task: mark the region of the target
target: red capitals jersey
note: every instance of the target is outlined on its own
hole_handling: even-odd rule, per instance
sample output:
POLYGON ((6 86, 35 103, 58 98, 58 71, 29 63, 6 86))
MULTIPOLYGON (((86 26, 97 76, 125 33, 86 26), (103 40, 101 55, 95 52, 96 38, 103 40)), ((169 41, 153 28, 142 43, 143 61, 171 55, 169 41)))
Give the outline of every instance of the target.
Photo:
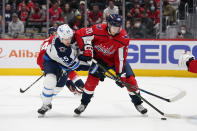
POLYGON ((189 72, 196 73, 197 73, 197 60, 192 60, 189 65, 189 72))
POLYGON ((43 69, 43 60, 44 62, 43 57, 45 55, 46 51, 48 45, 50 45, 52 41, 55 36, 52 36, 50 37, 46 39, 45 39, 40 48, 40 49, 39 55, 37 59, 37 63, 40 67, 42 71, 43 69))
POLYGON ((83 50, 85 44, 87 44, 92 38, 92 44, 94 51, 94 59, 99 59, 106 63, 109 67, 114 66, 115 66, 115 69, 116 73, 121 73, 123 70, 126 60, 129 42, 129 38, 125 30, 121 29, 120 33, 118 35, 114 36, 109 35, 107 29, 107 24, 98 24, 88 28, 83 28, 79 30, 77 30, 75 34, 75 38, 78 44, 80 49, 83 50))

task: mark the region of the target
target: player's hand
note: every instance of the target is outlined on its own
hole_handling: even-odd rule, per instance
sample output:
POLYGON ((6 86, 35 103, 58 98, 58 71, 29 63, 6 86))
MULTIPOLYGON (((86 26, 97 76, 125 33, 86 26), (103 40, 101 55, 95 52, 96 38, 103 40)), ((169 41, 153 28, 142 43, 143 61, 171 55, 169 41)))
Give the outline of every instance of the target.
POLYGON ((91 61, 93 56, 93 47, 90 45, 88 44, 84 46, 84 50, 82 55, 79 55, 78 59, 79 57, 79 60, 85 61, 88 62, 86 61, 91 61))
POLYGON ((194 56, 189 52, 187 51, 186 50, 184 54, 180 56, 178 63, 178 65, 182 67, 186 67, 187 66, 188 68, 189 62, 192 62, 190 61, 194 60, 194 56))

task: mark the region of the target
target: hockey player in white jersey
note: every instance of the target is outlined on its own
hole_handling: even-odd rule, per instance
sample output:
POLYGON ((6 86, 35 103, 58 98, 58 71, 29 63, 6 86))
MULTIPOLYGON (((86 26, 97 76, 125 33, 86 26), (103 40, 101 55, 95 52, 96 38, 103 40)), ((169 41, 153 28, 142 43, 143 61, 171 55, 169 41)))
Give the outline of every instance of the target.
MULTIPOLYGON (((44 115, 48 110, 52 109, 52 104, 51 104, 53 96, 57 94, 63 88, 66 83, 69 72, 73 70, 87 70, 89 69, 89 65, 85 62, 81 61, 78 59, 79 53, 76 46, 72 45, 76 45, 75 41, 73 37, 73 30, 66 24, 59 26, 57 30, 57 35, 52 39, 51 43, 47 48, 46 52, 44 56, 43 69, 45 74, 44 81, 44 86, 42 90, 42 94, 41 95, 43 104, 41 108, 37 110, 40 115, 44 115)), ((77 83, 80 84, 85 84, 81 81, 83 83, 77 83)))

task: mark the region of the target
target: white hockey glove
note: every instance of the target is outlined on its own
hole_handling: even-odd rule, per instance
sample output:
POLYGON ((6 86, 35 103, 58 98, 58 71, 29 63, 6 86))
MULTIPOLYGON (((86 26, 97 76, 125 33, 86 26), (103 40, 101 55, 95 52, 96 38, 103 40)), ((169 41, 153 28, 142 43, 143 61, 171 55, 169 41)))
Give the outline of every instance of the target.
POLYGON ((185 51, 185 53, 184 54, 180 56, 179 60, 178 65, 182 67, 187 67, 188 66, 188 62, 192 60, 194 60, 194 56, 189 52, 185 51))

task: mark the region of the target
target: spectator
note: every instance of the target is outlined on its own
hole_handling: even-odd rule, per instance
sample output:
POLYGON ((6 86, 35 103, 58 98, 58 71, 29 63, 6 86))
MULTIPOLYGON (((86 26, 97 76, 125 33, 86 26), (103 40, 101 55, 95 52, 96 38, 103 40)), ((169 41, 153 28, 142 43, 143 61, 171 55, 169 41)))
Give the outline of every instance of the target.
POLYGON ((46 15, 44 10, 40 8, 39 4, 37 3, 35 3, 35 8, 30 12, 30 16, 29 21, 34 22, 44 22, 46 19, 46 15))
MULTIPOLYGON (((80 13, 82 18, 80 19, 83 21, 84 21, 85 15, 85 1, 80 1, 79 8, 74 12, 79 12, 80 13)), ((89 10, 87 8, 87 14, 89 14, 89 10)))
POLYGON ((25 24, 29 16, 29 11, 26 5, 24 4, 23 4, 20 11, 18 13, 19 19, 25 24))
POLYGON ((26 4, 25 1, 26 0, 22 0, 20 4, 19 2, 17 9, 17 12, 21 11, 23 5, 26 4))
POLYGON ((20 0, 7 0, 7 2, 5 3, 7 3, 11 6, 12 12, 16 12, 17 10, 17 5, 22 1, 20 0))
POLYGON ((29 0, 27 4, 27 7, 29 11, 33 10, 35 7, 35 5, 32 0, 29 0))
POLYGON ((50 23, 53 23, 53 21, 57 21, 59 23, 63 23, 64 21, 62 15, 62 10, 59 6, 59 5, 58 1, 55 1, 53 5, 49 10, 49 13, 50 23))
POLYGON ((131 9, 130 12, 132 17, 137 18, 141 18, 141 15, 144 10, 144 7, 143 9, 137 1, 134 6, 135 7, 131 9))
POLYGON ((101 11, 99 11, 99 7, 98 4, 94 4, 93 6, 93 10, 89 12, 89 16, 88 19, 90 23, 90 26, 96 24, 101 23, 103 19, 103 15, 101 11))
POLYGON ((81 14, 84 19, 85 13, 85 1, 80 1, 79 7, 78 10, 81 14))
POLYGON ((69 3, 65 3, 63 10, 63 16, 65 25, 66 24, 70 23, 68 22, 71 21, 74 17, 74 13, 70 7, 70 4, 69 3))
POLYGON ((183 39, 193 39, 193 38, 192 34, 188 31, 185 25, 181 25, 183 26, 180 26, 180 31, 183 36, 183 39))
POLYGON ((24 24, 18 19, 18 15, 15 13, 13 13, 12 16, 12 20, 9 24, 8 29, 8 33, 11 37, 16 38, 19 36, 17 35, 24 33, 24 24))
POLYGON ((46 20, 46 15, 45 11, 41 8, 40 7, 38 3, 35 3, 35 8, 32 9, 34 10, 31 10, 28 21, 26 23, 26 27, 32 28, 32 27, 39 32, 41 32, 43 25, 46 20))
POLYGON ((172 6, 169 4, 168 0, 164 0, 163 5, 163 14, 164 16, 168 16, 169 18, 170 24, 173 24, 175 21, 175 13, 176 9, 172 6))
POLYGON ((125 30, 129 36, 130 38, 132 34, 130 33, 132 33, 131 30, 131 21, 129 20, 128 19, 125 23, 125 30))
POLYGON ((157 5, 153 3, 151 4, 150 5, 147 11, 148 15, 148 17, 149 17, 153 20, 155 25, 159 23, 160 21, 160 11, 161 10, 157 9, 157 5))
POLYGON ((108 4, 109 2, 109 6, 104 10, 103 17, 105 22, 106 21, 106 17, 107 17, 111 14, 118 14, 119 12, 119 11, 118 7, 114 5, 114 1, 113 0, 109 0, 108 4))
POLYGON ((142 14, 141 22, 143 26, 144 25, 147 31, 147 37, 150 38, 155 38, 156 32, 155 28, 154 27, 154 22, 148 15, 146 11, 143 11, 142 14))
POLYGON ((8 26, 9 24, 12 20, 12 16, 13 12, 12 12, 10 4, 6 4, 5 9, 5 31, 7 34, 8 30, 8 26))
POLYGON ((146 38, 147 38, 147 33, 145 32, 147 32, 145 27, 146 26, 142 25, 141 20, 140 18, 136 18, 132 28, 131 29, 131 38, 141 39, 146 38))
POLYGON ((77 10, 76 9, 75 16, 69 23, 69 25, 73 30, 77 30, 83 27, 84 27, 84 21, 82 19, 81 13, 77 10))
POLYGON ((176 38, 179 39, 184 39, 183 35, 180 31, 179 33, 178 31, 177 36, 176 38))

